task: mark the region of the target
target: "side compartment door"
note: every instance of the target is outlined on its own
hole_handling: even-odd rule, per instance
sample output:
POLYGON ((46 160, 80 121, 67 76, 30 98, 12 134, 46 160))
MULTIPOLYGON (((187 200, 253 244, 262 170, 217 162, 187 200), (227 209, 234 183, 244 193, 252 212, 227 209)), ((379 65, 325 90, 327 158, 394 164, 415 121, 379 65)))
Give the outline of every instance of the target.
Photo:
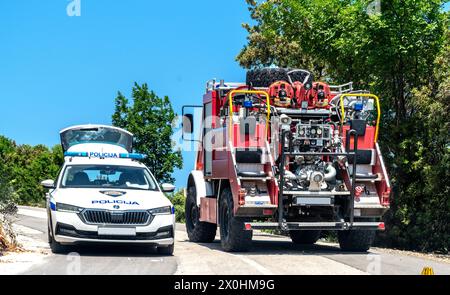
POLYGON ((212 144, 210 136, 207 136, 207 134, 211 134, 212 124, 212 101, 207 103, 204 106, 204 113, 203 120, 204 124, 203 133, 203 139, 204 161, 204 175, 207 176, 211 176, 212 174, 212 144))

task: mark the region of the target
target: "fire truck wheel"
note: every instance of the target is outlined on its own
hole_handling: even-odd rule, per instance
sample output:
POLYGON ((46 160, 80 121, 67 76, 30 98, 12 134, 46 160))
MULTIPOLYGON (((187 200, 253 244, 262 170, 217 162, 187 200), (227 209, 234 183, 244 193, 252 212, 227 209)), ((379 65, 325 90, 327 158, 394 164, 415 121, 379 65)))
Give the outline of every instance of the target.
POLYGON ((338 238, 341 250, 345 251, 362 252, 366 252, 371 246, 375 238, 375 231, 369 230, 348 230, 346 231, 338 231, 338 238))
POLYGON ((206 222, 201 222, 199 219, 199 208, 196 202, 196 191, 195 187, 189 187, 188 192, 185 208, 186 222, 186 227, 188 235, 190 241, 197 242, 210 243, 214 241, 216 234, 217 226, 218 225, 206 222))
POLYGON ((290 231, 290 235, 291 239, 294 244, 301 244, 310 245, 316 243, 320 237, 321 231, 319 230, 303 230, 299 231, 295 230, 297 231, 290 231))
POLYGON ((220 199, 219 210, 220 232, 221 244, 223 249, 228 252, 244 252, 250 250, 252 243, 252 231, 245 230, 244 225, 244 221, 234 216, 233 209, 233 197, 231 192, 229 189, 225 189, 222 193, 220 199))

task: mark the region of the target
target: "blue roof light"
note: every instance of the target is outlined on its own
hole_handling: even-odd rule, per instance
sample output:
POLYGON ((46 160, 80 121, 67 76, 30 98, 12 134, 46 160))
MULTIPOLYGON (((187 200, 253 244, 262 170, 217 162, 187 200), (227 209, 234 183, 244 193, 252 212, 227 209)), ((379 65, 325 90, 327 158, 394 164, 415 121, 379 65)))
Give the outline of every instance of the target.
POLYGON ((118 156, 121 158, 134 159, 141 160, 146 158, 146 155, 135 153, 122 153, 118 156))
POLYGON ((88 157, 88 153, 86 152, 66 152, 65 151, 64 156, 71 157, 88 157))

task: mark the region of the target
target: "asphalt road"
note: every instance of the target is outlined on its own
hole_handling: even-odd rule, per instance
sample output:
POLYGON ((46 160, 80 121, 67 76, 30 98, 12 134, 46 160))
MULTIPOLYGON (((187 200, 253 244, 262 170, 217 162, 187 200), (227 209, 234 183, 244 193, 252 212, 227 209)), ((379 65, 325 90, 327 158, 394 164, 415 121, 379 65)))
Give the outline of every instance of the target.
MULTIPOLYGON (((269 235, 259 232, 254 233, 254 246, 252 251, 248 253, 226 253, 221 250, 218 235, 215 242, 210 244, 199 244, 189 242, 186 235, 184 225, 178 224, 176 231, 176 243, 174 256, 160 256, 152 249, 127 245, 123 246, 93 246, 73 247, 68 255, 56 255, 46 250, 47 255, 43 262, 30 267, 24 274, 140 274, 226 274, 239 274, 243 275, 256 274, 273 274, 277 275, 286 274, 356 274, 360 275, 369 274, 391 274, 395 275, 412 274, 419 274, 425 265, 434 268, 435 274, 450 274, 450 266, 448 262, 432 260, 426 257, 418 257, 405 253, 375 248, 366 253, 350 253, 342 252, 337 245, 321 243, 313 246, 300 246, 292 244, 288 238, 269 235)), ((41 241, 46 241, 46 222, 45 213, 42 209, 22 208, 16 221, 18 225, 33 229, 32 238, 41 241)))

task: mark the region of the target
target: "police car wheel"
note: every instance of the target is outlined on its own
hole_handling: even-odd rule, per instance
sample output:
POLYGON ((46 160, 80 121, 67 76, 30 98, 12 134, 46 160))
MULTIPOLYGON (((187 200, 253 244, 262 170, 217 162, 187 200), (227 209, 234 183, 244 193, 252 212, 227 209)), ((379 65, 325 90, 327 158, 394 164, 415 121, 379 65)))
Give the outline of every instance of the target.
POLYGON ((67 247, 61 244, 56 241, 55 240, 53 236, 52 236, 48 238, 50 238, 50 243, 49 241, 50 248, 52 252, 52 253, 57 254, 63 254, 67 252, 67 247))
POLYGON ((52 238, 50 225, 48 225, 47 232, 48 243, 51 243, 52 242, 52 238))
POLYGON ((174 249, 174 244, 173 244, 171 245, 170 245, 166 247, 157 247, 157 252, 162 255, 173 255, 174 249))

